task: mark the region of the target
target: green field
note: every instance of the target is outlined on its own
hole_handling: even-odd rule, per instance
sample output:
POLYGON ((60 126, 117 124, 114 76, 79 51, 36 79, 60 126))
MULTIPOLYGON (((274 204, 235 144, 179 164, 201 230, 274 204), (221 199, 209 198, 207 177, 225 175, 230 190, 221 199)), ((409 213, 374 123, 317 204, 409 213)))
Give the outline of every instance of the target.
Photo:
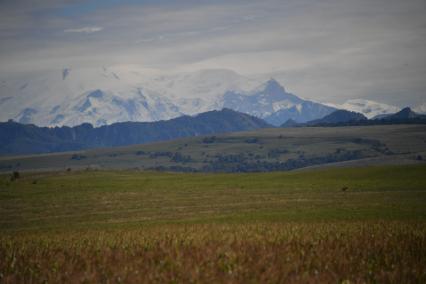
POLYGON ((0 158, 0 172, 9 172, 13 170, 28 171, 78 169, 92 169, 115 170, 132 169, 189 172, 264 172, 290 170, 312 166, 336 164, 354 166, 393 164, 426 163, 426 125, 386 125, 384 126, 321 127, 283 128, 260 129, 255 131, 230 133, 212 136, 193 137, 158 143, 82 151, 78 152, 58 153, 39 155, 0 158))
POLYGON ((422 283, 426 282, 426 192, 425 165, 317 169, 308 171, 238 174, 168 173, 137 171, 97 171, 93 170, 62 172, 22 173, 19 179, 11 181, 8 174, 0 177, 0 283, 80 282, 99 283, 141 282, 204 283, 220 282, 235 283, 319 282, 350 283, 367 282, 422 283))

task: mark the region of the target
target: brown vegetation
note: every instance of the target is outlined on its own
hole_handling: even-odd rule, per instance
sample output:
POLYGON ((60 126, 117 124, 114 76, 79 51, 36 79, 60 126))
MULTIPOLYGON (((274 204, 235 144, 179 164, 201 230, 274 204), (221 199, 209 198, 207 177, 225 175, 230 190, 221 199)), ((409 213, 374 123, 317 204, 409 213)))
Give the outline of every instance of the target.
POLYGON ((25 234, 0 237, 0 283, 61 283, 78 282, 101 283, 201 283, 373 283, 426 283, 426 227, 421 223, 379 222, 371 222, 308 224, 289 223, 285 224, 209 225, 163 225, 137 229, 61 233, 25 234))

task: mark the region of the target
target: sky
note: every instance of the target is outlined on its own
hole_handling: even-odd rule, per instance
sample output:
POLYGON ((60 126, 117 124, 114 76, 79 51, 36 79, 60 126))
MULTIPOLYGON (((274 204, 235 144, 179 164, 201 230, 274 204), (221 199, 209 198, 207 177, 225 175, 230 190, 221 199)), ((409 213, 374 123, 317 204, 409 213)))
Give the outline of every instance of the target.
POLYGON ((264 78, 273 77, 280 81, 288 90, 302 97, 318 101, 340 103, 352 98, 364 98, 400 106, 426 103, 426 0, 272 0, 216 1, 140 0, 91 0, 87 1, 73 0, 0 0, 0 76, 11 73, 60 69, 65 66, 80 67, 107 66, 133 64, 149 69, 167 72, 185 72, 203 69, 219 68, 230 69, 244 75, 264 78))

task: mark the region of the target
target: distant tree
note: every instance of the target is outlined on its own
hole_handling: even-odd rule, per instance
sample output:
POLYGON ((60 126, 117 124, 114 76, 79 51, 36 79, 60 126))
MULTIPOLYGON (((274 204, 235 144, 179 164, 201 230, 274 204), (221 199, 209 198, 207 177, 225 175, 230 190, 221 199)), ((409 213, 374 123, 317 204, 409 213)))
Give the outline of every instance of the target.
POLYGON ((202 143, 207 144, 214 143, 216 140, 216 136, 210 136, 212 137, 207 137, 203 138, 202 143))
POLYGON ((11 176, 10 180, 13 181, 14 181, 20 178, 20 173, 18 171, 14 171, 11 175, 11 176))
POLYGON ((254 137, 250 137, 250 138, 245 139, 245 143, 253 144, 258 143, 258 138, 254 137))
POLYGON ((184 155, 178 152, 177 152, 171 157, 171 161, 179 163, 184 163, 191 162, 192 160, 191 156, 187 155, 184 155))
POLYGON ((82 160, 87 158, 86 156, 77 154, 73 154, 71 157, 72 160, 82 160))

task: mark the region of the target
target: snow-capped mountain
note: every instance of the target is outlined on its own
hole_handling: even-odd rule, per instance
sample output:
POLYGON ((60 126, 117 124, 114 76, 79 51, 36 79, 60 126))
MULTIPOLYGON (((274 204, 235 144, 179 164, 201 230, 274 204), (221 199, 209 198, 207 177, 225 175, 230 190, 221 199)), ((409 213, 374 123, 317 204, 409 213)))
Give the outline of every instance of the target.
POLYGON ((233 91, 226 92, 223 98, 223 106, 229 108, 263 118, 268 122, 274 125, 280 125, 289 119, 299 122, 304 122, 320 118, 332 112, 335 108, 310 101, 304 100, 290 93, 286 92, 284 88, 276 80, 271 79, 254 90, 247 93, 241 93, 233 91))
POLYGON ((363 99, 351 99, 340 105, 328 104, 336 108, 343 109, 360 113, 364 114, 368 118, 372 118, 381 115, 394 113, 400 110, 398 107, 390 105, 369 100, 363 99))
POLYGON ((246 91, 261 83, 228 70, 206 70, 190 73, 159 75, 144 69, 125 66, 120 67, 84 68, 75 69, 67 68, 50 72, 41 72, 15 75, 1 79, 0 92, 0 121, 11 119, 23 123, 32 123, 42 126, 59 126, 64 125, 73 126, 84 122, 88 122, 96 126, 124 121, 153 121, 170 119, 186 114, 191 115, 221 108, 220 98, 228 90, 246 91))
POLYGON ((192 115, 212 110, 218 110, 225 107, 259 117, 274 125, 280 125, 289 119, 299 122, 304 122, 321 118, 337 109, 345 109, 362 113, 370 118, 381 114, 398 112, 399 108, 367 100, 350 100, 342 105, 328 105, 303 99, 286 91, 276 80, 272 79, 266 82, 240 75, 231 70, 217 69, 175 74, 171 73, 166 74, 129 65, 97 68, 64 68, 53 71, 42 71, 4 76, 0 80, 0 121, 14 120, 21 123, 31 123, 41 126, 73 126, 86 122, 98 126, 126 121, 154 121, 171 119, 185 114, 192 115))

